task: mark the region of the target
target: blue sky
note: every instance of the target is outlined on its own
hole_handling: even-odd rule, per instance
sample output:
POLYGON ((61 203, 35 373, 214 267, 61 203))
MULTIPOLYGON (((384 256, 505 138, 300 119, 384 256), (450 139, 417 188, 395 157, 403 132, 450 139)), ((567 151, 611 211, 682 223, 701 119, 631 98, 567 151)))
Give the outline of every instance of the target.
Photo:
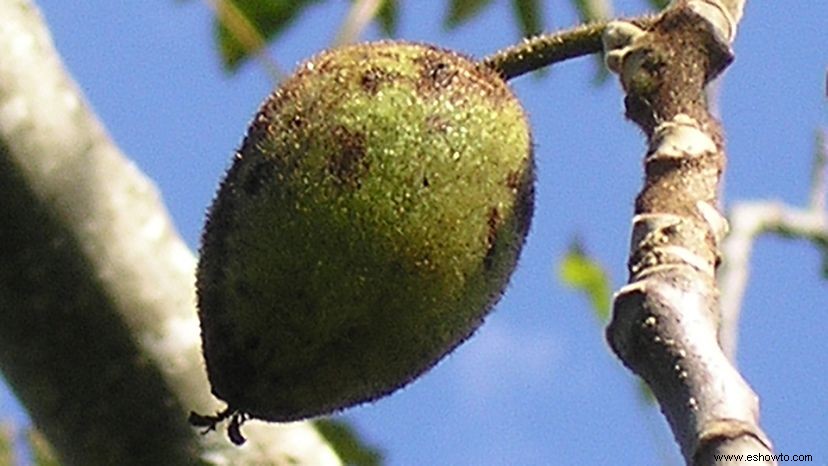
MULTIPOLYGON (((681 464, 674 442, 657 409, 640 402, 634 379, 609 351, 602 329, 583 298, 562 287, 556 277, 556 264, 575 234, 610 269, 616 288, 624 281, 632 202, 640 186, 644 142, 635 126, 623 119, 622 96, 615 81, 594 87, 594 61, 581 59, 557 67, 542 77, 521 77, 512 84, 528 111, 534 131, 538 171, 536 216, 521 261, 504 298, 479 332, 423 378, 388 398, 343 413, 368 439, 385 450, 389 465, 681 464)), ((231 77, 221 71, 213 46, 210 12, 203 2, 73 2, 41 0, 41 6, 66 63, 115 140, 158 185, 185 241, 195 250, 206 209, 252 114, 273 85, 255 61, 231 77)), ((826 125, 825 75, 828 55, 828 2, 750 1, 735 46, 737 59, 726 75, 720 91, 720 108, 727 134, 730 159, 726 175, 725 198, 728 205, 740 200, 775 199, 799 205, 807 200, 815 128, 826 125)), ((820 257, 814 248, 802 242, 765 237, 756 244, 741 326, 739 365, 761 398, 763 424, 781 454, 812 454, 816 464, 828 464, 828 281, 819 279, 820 257)), ((479 57, 516 41, 517 33, 507 2, 501 1, 478 19, 450 34, 440 28, 445 2, 404 2, 399 37, 433 43, 479 57)), ((323 48, 332 40, 349 2, 335 1, 311 9, 270 51, 285 70, 323 48)), ((576 22, 568 1, 545 1, 547 26, 556 29, 576 22)), ((20 408, 0 389, 0 418, 20 417, 20 408)), ((637 14, 645 11, 644 1, 615 1, 618 14, 637 14)), ((378 37, 371 28, 365 38, 378 37)))

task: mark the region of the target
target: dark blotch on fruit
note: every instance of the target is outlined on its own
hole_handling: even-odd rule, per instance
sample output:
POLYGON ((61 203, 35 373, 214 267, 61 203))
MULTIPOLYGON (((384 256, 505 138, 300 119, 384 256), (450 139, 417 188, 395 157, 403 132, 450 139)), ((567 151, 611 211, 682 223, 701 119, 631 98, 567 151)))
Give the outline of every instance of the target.
POLYGON ((366 158, 365 138, 364 134, 357 132, 353 132, 342 126, 336 126, 333 131, 334 144, 340 149, 330 155, 328 166, 329 171, 338 181, 342 185, 356 188, 360 188, 360 177, 364 175, 369 169, 369 162, 366 158))
POLYGON ((458 71, 441 57, 432 55, 425 55, 415 61, 420 67, 420 74, 419 87, 423 93, 428 93, 439 92, 440 90, 449 86, 457 75, 458 71))
POLYGON ((243 182, 242 187, 247 194, 251 196, 255 196, 259 194, 260 190, 267 186, 268 184, 273 183, 273 178, 275 171, 274 163, 263 160, 256 162, 250 169, 250 173, 243 182))
POLYGON ((486 240, 487 250, 484 260, 484 265, 487 270, 492 267, 497 239, 498 228, 501 221, 500 215, 496 207, 492 207, 489 212, 487 222, 488 228, 486 240))
POLYGON ((370 94, 376 94, 383 84, 393 81, 394 77, 394 74, 380 68, 371 68, 363 73, 360 84, 365 91, 370 94))

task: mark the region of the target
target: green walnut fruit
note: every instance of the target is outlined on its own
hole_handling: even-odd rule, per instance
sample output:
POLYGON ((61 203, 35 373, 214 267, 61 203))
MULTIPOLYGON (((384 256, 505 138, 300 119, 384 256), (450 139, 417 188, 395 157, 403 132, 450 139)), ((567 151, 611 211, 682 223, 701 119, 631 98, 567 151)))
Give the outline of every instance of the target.
POLYGON ((328 413, 389 394, 423 373, 474 332, 502 293, 515 265, 530 223, 533 206, 533 166, 531 136, 524 111, 513 93, 494 71, 457 54, 426 45, 401 42, 380 42, 344 47, 322 53, 304 64, 266 100, 256 115, 208 214, 197 273, 198 303, 205 358, 213 393, 228 403, 228 410, 215 417, 197 416, 193 423, 209 426, 232 415, 231 428, 250 416, 269 421, 291 421, 328 413))

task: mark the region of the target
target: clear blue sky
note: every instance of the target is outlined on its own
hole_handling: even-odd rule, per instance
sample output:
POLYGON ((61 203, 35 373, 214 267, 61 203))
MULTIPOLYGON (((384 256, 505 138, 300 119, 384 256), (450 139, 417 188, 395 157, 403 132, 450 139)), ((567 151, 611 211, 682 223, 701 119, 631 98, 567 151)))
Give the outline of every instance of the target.
MULTIPOLYGON (((616 288, 624 281, 632 201, 640 186, 644 142, 635 126, 623 119, 622 96, 615 81, 593 87, 594 61, 581 59, 558 67, 540 78, 522 76, 513 85, 530 114, 537 146, 538 175, 536 216, 520 265, 503 300, 478 334, 421 379, 393 396, 344 413, 369 440, 385 449, 389 465, 649 465, 680 464, 676 446, 657 409, 641 403, 634 380, 610 352, 598 322, 582 297, 562 287, 556 277, 556 264, 575 234, 610 269, 616 288)), ((272 85, 262 68, 251 62, 233 77, 222 73, 213 47, 210 12, 202 1, 127 2, 42 0, 40 4, 66 63, 115 140, 158 185, 185 240, 195 250, 205 210, 251 116, 272 85)), ((825 74, 828 56, 828 1, 797 2, 752 0, 735 45, 737 57, 721 88, 720 106, 728 136, 729 162, 725 192, 727 204, 746 199, 778 199, 799 205, 806 200, 815 129, 826 124, 825 74)), ((779 453, 813 455, 816 464, 828 464, 828 281, 819 279, 820 258, 815 249, 801 242, 766 237, 757 243, 742 324, 739 364, 762 400, 762 420, 779 453)), ((446 1, 404 2, 400 38, 431 42, 479 57, 516 41, 517 32, 506 2, 500 2, 477 20, 449 34, 439 27, 446 1)), ((270 52, 285 70, 324 47, 333 37, 349 2, 334 1, 311 9, 270 52)), ((547 26, 557 28, 576 22, 569 1, 545 1, 547 26)), ((0 419, 20 416, 20 407, 0 388, 0 419)), ((644 1, 616 0, 619 14, 643 13, 644 1)))

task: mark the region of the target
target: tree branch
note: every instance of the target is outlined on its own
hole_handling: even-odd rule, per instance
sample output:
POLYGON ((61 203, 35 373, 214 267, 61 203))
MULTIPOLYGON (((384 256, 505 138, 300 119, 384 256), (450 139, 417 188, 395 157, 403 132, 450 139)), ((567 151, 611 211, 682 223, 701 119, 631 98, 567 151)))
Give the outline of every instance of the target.
POLYGON ((154 187, 113 144, 62 67, 38 11, 29 0, 0 0, 0 149, 0 218, 4 218, 0 239, 0 368, 38 427, 44 431, 65 464, 281 464, 286 463, 339 464, 334 454, 307 423, 245 426, 251 445, 239 450, 221 436, 202 436, 186 424, 188 410, 213 411, 221 406, 211 395, 202 361, 194 289, 195 259, 176 233, 154 187))
POLYGON ((719 320, 718 292, 714 278, 720 255, 718 249, 728 227, 718 208, 719 183, 725 164, 724 139, 721 127, 708 110, 704 89, 732 61, 731 45, 744 2, 722 2, 715 0, 676 0, 646 29, 627 22, 611 22, 603 32, 607 65, 619 75, 624 90, 627 115, 648 136, 644 186, 636 201, 629 263, 629 283, 616 294, 612 321, 607 330, 608 341, 620 359, 651 386, 688 464, 698 465, 715 464, 714 454, 771 454, 770 442, 758 424, 759 410, 757 397, 720 348, 717 339, 719 320))
POLYGON ((602 49, 601 39, 606 23, 600 22, 583 24, 570 29, 526 39, 520 44, 506 48, 484 59, 483 64, 499 72, 507 80, 561 61, 585 55, 599 53, 602 49))
MULTIPOLYGON (((729 359, 735 363, 738 338, 738 322, 740 318, 743 298, 749 276, 749 261, 754 242, 763 233, 775 233, 783 236, 807 240, 824 249, 828 249, 828 212, 825 207, 826 197, 826 152, 824 131, 819 131, 817 137, 815 155, 811 178, 811 190, 808 208, 801 209, 778 202, 766 201, 741 202, 734 205, 730 213, 731 231, 722 245, 723 263, 719 275, 719 284, 721 291, 721 306, 722 320, 719 340, 729 359)), ((826 258, 825 273, 828 274, 828 252, 823 252, 826 258)))
MULTIPOLYGON (((599 53, 604 50, 603 37, 605 29, 609 23, 605 21, 590 22, 572 28, 543 34, 523 40, 520 44, 508 47, 486 57, 482 60, 482 64, 495 70, 506 80, 512 79, 533 71, 573 58, 599 53)), ((654 17, 650 16, 628 19, 628 21, 641 29, 652 24, 654 17)))

